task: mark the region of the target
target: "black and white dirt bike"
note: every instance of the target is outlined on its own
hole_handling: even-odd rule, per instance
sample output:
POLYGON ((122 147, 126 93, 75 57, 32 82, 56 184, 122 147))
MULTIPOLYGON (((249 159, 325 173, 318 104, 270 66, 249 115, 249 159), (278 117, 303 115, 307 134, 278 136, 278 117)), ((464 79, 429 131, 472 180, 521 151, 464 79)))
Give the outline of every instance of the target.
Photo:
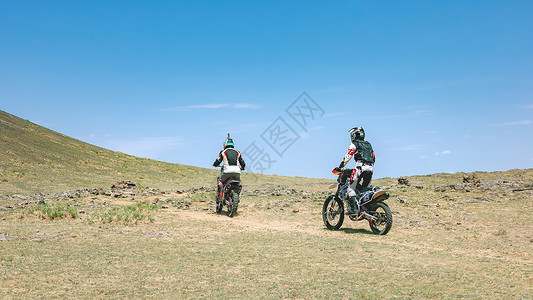
MULTIPOLYGON (((357 201, 359 204, 359 213, 348 216, 353 221, 367 220, 373 233, 381 235, 387 234, 391 228, 392 224, 392 214, 390 208, 383 201, 389 198, 389 194, 387 190, 382 190, 376 187, 362 188, 357 201)), ((349 185, 349 179, 353 169, 345 169, 340 172, 334 170, 333 174, 338 175, 337 183, 332 184, 331 188, 337 188, 336 193, 327 197, 324 203, 322 213, 324 223, 328 230, 338 230, 341 226, 344 220, 344 203, 347 204, 348 198, 347 190, 349 185)))
POLYGON ((238 208, 239 202, 239 198, 242 187, 239 180, 231 179, 231 178, 224 183, 220 184, 220 178, 217 178, 218 187, 218 191, 216 197, 216 212, 219 213, 221 212, 224 206, 226 206, 228 210, 228 216, 233 217, 236 213, 238 208))

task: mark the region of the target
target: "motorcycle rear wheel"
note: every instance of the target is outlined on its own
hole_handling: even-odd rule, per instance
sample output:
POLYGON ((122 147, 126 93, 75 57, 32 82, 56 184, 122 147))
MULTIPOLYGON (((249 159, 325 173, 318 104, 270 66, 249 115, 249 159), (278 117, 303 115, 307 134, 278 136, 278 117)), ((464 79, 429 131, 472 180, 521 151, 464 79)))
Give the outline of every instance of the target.
POLYGON ((392 213, 388 205, 382 202, 377 202, 372 205, 371 210, 367 212, 379 219, 375 222, 370 222, 370 227, 373 233, 380 235, 386 235, 392 227, 392 213))
POLYGON ((232 201, 229 209, 228 214, 229 217, 233 217, 237 212, 239 201, 239 194, 237 191, 233 190, 231 192, 232 201))
POLYGON ((327 197, 324 203, 322 213, 324 223, 327 229, 332 230, 337 230, 341 227, 344 220, 344 206, 341 200, 333 195, 329 195, 331 196, 327 197))

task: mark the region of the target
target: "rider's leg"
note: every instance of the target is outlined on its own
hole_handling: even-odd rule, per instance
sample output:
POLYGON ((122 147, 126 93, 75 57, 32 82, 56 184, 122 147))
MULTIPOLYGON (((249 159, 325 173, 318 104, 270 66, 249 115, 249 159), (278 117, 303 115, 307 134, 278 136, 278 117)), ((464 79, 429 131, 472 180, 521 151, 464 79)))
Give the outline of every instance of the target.
POLYGON ((373 166, 369 165, 365 165, 361 166, 361 172, 359 178, 360 176, 360 182, 359 186, 357 186, 358 189, 362 187, 367 187, 369 186, 372 179, 373 171, 373 166))
POLYGON ((347 200, 348 205, 347 209, 345 213, 347 215, 351 215, 358 214, 359 210, 359 207, 356 201, 356 197, 354 196, 349 196, 347 200))
POLYGON ((348 194, 348 205, 347 209, 346 214, 350 215, 353 214, 357 214, 359 211, 358 206, 356 203, 357 199, 356 197, 358 192, 356 189, 359 179, 360 172, 357 168, 353 170, 352 175, 350 179, 350 185, 349 185, 347 190, 348 194))
POLYGON ((363 188, 365 188, 369 186, 373 174, 373 170, 372 166, 365 165, 358 168, 360 171, 358 178, 358 183, 355 189, 356 193, 356 197, 358 206, 360 206, 362 201, 369 202, 362 199, 363 197, 361 192, 363 188))

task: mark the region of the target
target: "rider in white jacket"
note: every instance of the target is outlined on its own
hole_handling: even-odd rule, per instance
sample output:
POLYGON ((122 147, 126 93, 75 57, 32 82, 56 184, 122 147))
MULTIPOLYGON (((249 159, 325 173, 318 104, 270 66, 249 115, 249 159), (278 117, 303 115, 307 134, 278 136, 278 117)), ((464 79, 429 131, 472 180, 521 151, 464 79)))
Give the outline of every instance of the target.
POLYGON ((220 152, 218 157, 213 164, 214 167, 218 167, 222 163, 221 174, 219 178, 219 194, 220 192, 220 188, 225 184, 227 180, 232 179, 240 181, 240 176, 241 170, 245 170, 245 163, 240 152, 234 149, 234 144, 228 132, 228 136, 223 145, 223 150, 220 152))
POLYGON ((375 155, 371 145, 369 142, 364 140, 365 136, 365 133, 362 127, 354 127, 349 131, 352 142, 349 147, 348 152, 337 169, 340 171, 354 156, 355 164, 355 168, 354 168, 350 178, 350 184, 348 188, 348 206, 346 214, 357 214, 359 211, 359 204, 356 208, 356 196, 362 187, 367 187, 370 183, 373 173, 373 167, 375 160, 375 155))

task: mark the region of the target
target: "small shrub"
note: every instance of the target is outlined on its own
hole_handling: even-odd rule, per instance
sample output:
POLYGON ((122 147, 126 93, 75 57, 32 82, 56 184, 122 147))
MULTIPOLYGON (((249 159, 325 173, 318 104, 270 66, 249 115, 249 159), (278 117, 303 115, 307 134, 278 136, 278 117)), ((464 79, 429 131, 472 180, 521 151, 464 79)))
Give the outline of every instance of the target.
POLYGON ((136 224, 142 220, 147 219, 151 222, 155 221, 154 217, 148 214, 149 212, 157 210, 158 208, 156 205, 145 202, 140 202, 135 204, 117 207, 114 207, 107 211, 100 214, 95 214, 92 219, 91 222, 99 221, 103 223, 121 222, 127 225, 132 224, 136 224))
POLYGON ((36 205, 29 208, 29 214, 33 214, 38 211, 39 218, 44 219, 49 219, 51 220, 64 218, 66 217, 77 218, 78 214, 76 209, 68 205, 57 203, 52 204, 48 204, 36 205))

